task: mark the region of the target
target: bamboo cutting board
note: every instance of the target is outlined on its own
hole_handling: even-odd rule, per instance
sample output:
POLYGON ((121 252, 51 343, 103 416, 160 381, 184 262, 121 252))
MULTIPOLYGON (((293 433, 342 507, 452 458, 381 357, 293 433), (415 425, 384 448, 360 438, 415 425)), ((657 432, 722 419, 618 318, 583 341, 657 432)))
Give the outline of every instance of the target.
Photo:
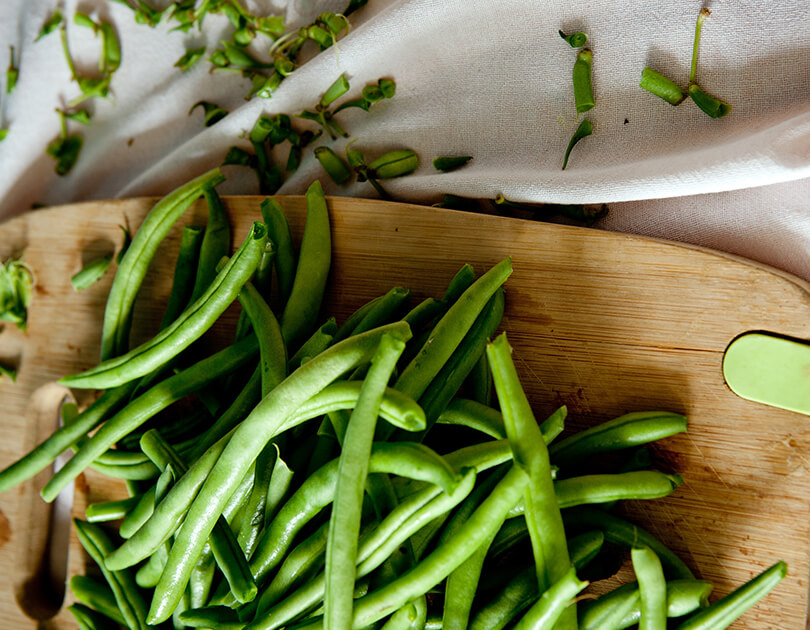
MULTIPOLYGON (((781 558, 789 563, 789 575, 775 591, 733 627, 795 630, 806 627, 810 570, 810 418, 738 398, 724 383, 721 367, 725 347, 742 332, 760 329, 803 339, 810 339, 810 292, 807 284, 779 272, 712 251, 619 234, 378 201, 331 198, 334 260, 328 310, 342 318, 362 303, 398 284, 413 290, 414 300, 440 295, 461 264, 469 261, 479 273, 504 257, 513 256, 514 274, 508 281, 505 323, 523 381, 539 418, 563 403, 569 407, 569 427, 580 428, 634 410, 667 409, 689 416, 690 431, 655 447, 657 467, 682 474, 686 482, 670 498, 627 506, 634 518, 674 549, 699 576, 715 583, 715 599, 781 558)), ((0 467, 5 467, 54 429, 55 411, 65 392, 52 383, 63 375, 90 367, 97 361, 102 314, 112 272, 88 290, 74 293, 68 279, 87 261, 121 244, 120 224, 136 228, 155 200, 134 199, 80 204, 33 212, 0 226, 0 258, 22 253, 38 277, 26 335, 7 324, 0 335, 0 362, 19 364, 18 383, 0 382, 0 467)), ((64 609, 48 620, 58 606, 39 580, 49 528, 48 509, 37 496, 47 473, 0 496, 0 628, 76 628, 64 609)), ((153 333, 168 294, 181 226, 177 226, 163 245, 141 291, 133 331, 140 340, 153 333)), ((120 493, 122 487, 90 471, 77 481, 72 510, 81 515, 86 504, 120 493)), ((260 214, 258 197, 226 198, 237 245, 260 214)), ((303 228, 304 199, 280 198, 297 239, 303 228)), ((83 572, 85 558, 72 535, 68 573, 83 572)), ((205 208, 199 203, 182 218, 184 224, 205 222, 205 208)))

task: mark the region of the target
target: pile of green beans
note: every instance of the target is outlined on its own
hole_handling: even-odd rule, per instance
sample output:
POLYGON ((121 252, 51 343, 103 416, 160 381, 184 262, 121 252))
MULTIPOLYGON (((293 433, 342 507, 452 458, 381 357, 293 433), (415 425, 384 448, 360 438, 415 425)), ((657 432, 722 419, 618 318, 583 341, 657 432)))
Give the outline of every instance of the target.
POLYGON ((619 500, 654 500, 678 490, 681 476, 651 469, 645 445, 688 430, 686 417, 663 411, 634 412, 564 437, 565 406, 539 424, 522 387, 505 332, 499 336, 512 260, 506 258, 478 277, 464 264, 443 294, 409 306, 410 291, 399 286, 361 306, 340 325, 320 312, 330 273, 331 241, 328 205, 318 181, 307 190, 307 220, 297 252, 282 207, 272 198, 262 204, 261 217, 233 255, 227 217, 213 187, 221 177, 214 171, 173 192, 150 212, 118 269, 105 316, 102 363, 62 381, 70 386, 106 390, 81 413, 65 413, 63 426, 37 448, 0 473, 0 490, 6 490, 41 471, 66 449, 75 454, 41 490, 48 502, 89 466, 126 480, 129 498, 87 506, 86 520, 75 520, 76 534, 104 580, 74 575, 70 584, 76 603, 68 607, 82 629, 171 627, 222 630, 326 629, 622 629, 663 630, 677 622, 682 629, 724 629, 771 590, 787 572, 781 561, 732 593, 710 605, 710 586, 651 534, 624 519, 616 505, 619 500), (184 230, 167 308, 157 335, 130 350, 128 336, 136 293, 161 240, 184 209, 202 194, 210 207, 208 225, 184 230), (590 582, 612 575, 609 559, 621 550, 638 579, 596 599, 577 597, 590 582), (205 348, 203 336, 236 299, 244 311, 231 345, 212 353, 205 348))

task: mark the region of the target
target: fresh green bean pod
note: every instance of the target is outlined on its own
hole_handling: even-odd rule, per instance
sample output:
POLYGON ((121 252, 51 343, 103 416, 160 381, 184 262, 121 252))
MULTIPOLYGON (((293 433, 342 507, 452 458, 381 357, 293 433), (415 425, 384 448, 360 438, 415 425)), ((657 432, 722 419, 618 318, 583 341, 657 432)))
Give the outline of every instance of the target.
POLYGON ((203 228, 199 226, 185 226, 181 234, 180 248, 174 270, 172 287, 167 304, 160 326, 161 331, 173 322, 188 305, 193 290, 202 241, 205 233, 203 228))
MULTIPOLYGON (((548 451, 541 430, 538 426, 519 380, 505 332, 487 346, 487 354, 510 445, 514 454, 515 464, 525 471, 529 479, 524 498, 526 520, 534 554, 540 593, 548 589, 556 593, 560 589, 566 594, 578 581, 567 578, 571 564, 560 509, 563 504, 553 485, 548 451)), ((523 619, 541 618, 555 611, 557 598, 545 599, 541 598, 532 608, 523 619)), ((576 628, 575 611, 567 612, 561 607, 559 628, 576 628)))
POLYGON ((668 412, 650 411, 629 413, 577 433, 551 446, 549 450, 553 462, 560 466, 572 465, 600 453, 639 446, 683 432, 687 430, 687 420, 685 416, 668 412))
POLYGON ((254 481, 245 508, 245 517, 240 528, 237 538, 246 558, 250 558, 258 541, 261 532, 265 525, 265 517, 268 492, 275 464, 279 456, 278 446, 271 441, 259 455, 256 461, 254 481))
MULTIPOLYGON (((630 582, 602 595, 596 599, 585 602, 579 609, 579 622, 581 630, 623 630, 638 624, 641 614, 638 583, 630 582)), ((708 606, 708 597, 712 589, 712 584, 706 581, 682 579, 683 580, 671 580, 666 583, 667 617, 672 618, 686 615, 708 606)))
MULTIPOLYGON (((387 335, 382 337, 368 373, 362 385, 356 406, 352 413, 345 435, 338 464, 325 560, 325 590, 324 609, 325 623, 336 630, 341 629, 350 630, 357 555, 357 538, 360 530, 363 498, 376 423, 384 392, 406 343, 387 335)), ((360 333, 372 313, 378 314, 373 309, 359 325, 360 333)), ((388 303, 384 297, 378 304, 388 303)))
POLYGON ((256 269, 266 241, 267 231, 263 223, 254 223, 246 239, 205 292, 170 325, 150 340, 126 354, 105 361, 88 371, 61 379, 60 383, 69 387, 86 388, 106 388, 115 387, 149 373, 178 354, 201 336, 225 310, 236 297, 240 289, 256 269))
POLYGON ((239 294, 239 300, 249 317, 258 340, 260 353, 261 387, 262 398, 287 376, 287 362, 286 349, 280 326, 269 306, 250 281, 247 281, 239 294))
POLYGON ((99 612, 120 625, 126 625, 113 593, 108 585, 86 575, 75 575, 70 578, 69 584, 71 592, 77 601, 99 612))
POLYGON ((193 628, 216 628, 216 630, 241 630, 245 625, 239 621, 236 611, 226 606, 216 605, 218 606, 209 606, 191 609, 182 612, 179 616, 180 621, 184 624, 193 628))
POLYGON ((160 243, 167 234, 175 222, 200 195, 204 187, 216 185, 225 180, 219 169, 213 169, 178 188, 162 199, 151 209, 138 230, 120 264, 111 288, 105 310, 101 348, 101 356, 102 362, 126 352, 132 316, 132 306, 143 279, 160 243))
POLYGON ((665 630, 667 622, 667 607, 666 584, 661 563, 654 551, 647 547, 634 547, 631 551, 632 565, 638 581, 638 586, 640 606, 639 630, 665 630))
POLYGON ((306 191, 307 207, 307 219, 299 254, 299 260, 289 298, 285 306, 281 319, 281 328, 283 337, 289 348, 297 349, 306 338, 311 334, 318 316, 331 263, 331 240, 328 209, 323 190, 319 182, 315 181, 306 191))
POLYGON ((473 400, 460 398, 454 398, 436 419, 439 424, 448 424, 464 426, 478 431, 498 440, 506 438, 502 415, 497 410, 473 400))
POLYGON ((112 253, 90 261, 78 272, 71 277, 71 284, 75 291, 83 290, 90 287, 102 278, 111 264, 113 257, 112 253))
POLYGON ((598 475, 586 475, 555 481, 554 488, 560 508, 570 508, 578 505, 604 503, 622 499, 653 499, 667 496, 680 486, 682 480, 679 475, 662 473, 657 471, 636 471, 625 473, 598 475))
MULTIPOLYGON (((559 621, 566 610, 571 610, 575 613, 575 609, 569 607, 571 600, 589 583, 581 581, 577 578, 574 567, 569 567, 566 573, 551 585, 532 606, 515 626, 515 630, 530 630, 536 628, 553 628, 559 621)), ((573 626, 576 627, 576 620, 573 626)))
POLYGON ((779 561, 734 591, 689 618, 678 626, 677 630, 723 630, 729 626, 745 612, 771 591, 787 574, 787 563, 779 561))
POLYGON ((208 219, 202 240, 193 288, 189 302, 193 303, 203 294, 213 281, 217 274, 217 267, 223 257, 229 256, 231 249, 231 232, 228 218, 220 198, 213 187, 205 186, 202 191, 208 207, 208 219))
POLYGON ((296 352, 288 361, 288 373, 300 367, 303 360, 308 360, 319 354, 335 341, 335 336, 338 330, 335 318, 331 317, 320 327, 313 334, 296 352))
POLYGON ((470 630, 501 630, 518 617, 525 609, 533 604, 538 598, 538 588, 535 568, 531 566, 522 570, 497 594, 486 604, 477 611, 469 626, 470 630))
POLYGON ((279 202, 271 197, 262 201, 262 220, 266 223, 270 239, 275 246, 276 254, 275 262, 276 276, 278 283, 278 304, 276 312, 280 312, 289 299, 295 277, 296 258, 290 231, 290 225, 279 202))
POLYGON ((139 500, 138 497, 131 497, 126 499, 88 504, 85 511, 85 516, 88 522, 92 523, 110 521, 125 518, 137 504, 139 500))

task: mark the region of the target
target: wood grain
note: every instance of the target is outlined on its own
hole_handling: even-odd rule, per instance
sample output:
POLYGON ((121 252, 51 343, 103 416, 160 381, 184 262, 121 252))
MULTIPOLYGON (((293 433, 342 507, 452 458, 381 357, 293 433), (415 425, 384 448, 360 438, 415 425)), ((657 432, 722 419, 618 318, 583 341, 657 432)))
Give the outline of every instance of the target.
MULTIPOLYGON (((401 204, 338 198, 330 199, 334 239, 333 281, 328 292, 328 310, 341 320, 358 305, 398 284, 412 289, 415 298, 440 295, 459 266, 468 261, 480 272, 509 255, 516 270, 508 282, 505 323, 528 394, 539 418, 563 403, 569 407, 569 428, 580 428, 629 411, 663 408, 687 414, 690 432, 655 447, 657 466, 683 474, 686 483, 668 499, 628 505, 626 510, 677 552, 698 575, 715 583, 718 597, 781 558, 789 562, 789 575, 776 591, 732 627, 794 630, 806 627, 810 570, 810 421, 804 416, 746 401, 733 394, 724 383, 720 364, 728 342, 745 331, 761 330, 810 339, 810 292, 806 283, 782 273, 717 252, 638 237, 401 204)), ((80 204, 33 212, 0 226, 0 257, 21 252, 38 277, 26 335, 7 325, 0 336, 0 360, 20 361, 17 385, 1 381, 0 466, 5 466, 38 443, 53 427, 52 409, 62 392, 47 386, 63 375, 92 366, 98 358, 100 323, 112 273, 87 291, 73 292, 68 279, 92 256, 112 251, 121 240, 120 224, 136 228, 155 200, 136 199, 80 204)), ((36 571, 48 532, 47 511, 37 495, 48 473, 0 496, 0 628, 75 628, 65 610, 38 625, 19 606, 23 585, 36 571)), ((142 340, 154 332, 168 294, 181 225, 175 226, 147 277, 136 310, 133 333, 142 340)), ((80 515, 86 503, 120 493, 122 487, 89 470, 76 485, 74 512, 80 515)), ((260 214, 258 197, 225 198, 238 244, 260 214)), ((279 198, 299 239, 305 214, 302 198, 279 198)), ((69 563, 71 573, 84 571, 85 559, 73 536, 69 563)), ((205 208, 198 203, 181 222, 204 224, 205 208)), ((224 319, 223 330, 234 322, 232 311, 224 319)))

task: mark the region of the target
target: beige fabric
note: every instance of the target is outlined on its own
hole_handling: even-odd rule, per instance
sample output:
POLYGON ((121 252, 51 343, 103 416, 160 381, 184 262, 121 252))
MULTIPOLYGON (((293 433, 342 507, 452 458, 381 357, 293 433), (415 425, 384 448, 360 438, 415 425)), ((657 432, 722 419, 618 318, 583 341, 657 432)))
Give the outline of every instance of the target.
MULTIPOLYGON (((731 251, 810 278, 810 17, 806 0, 711 2, 701 44, 698 80, 705 89, 733 104, 732 114, 722 120, 710 120, 689 101, 675 108, 637 87, 642 68, 647 64, 685 85, 688 77, 694 24, 701 2, 643 1, 581 3, 527 0, 373 0, 354 15, 352 32, 333 49, 312 57, 288 78, 271 100, 243 100, 250 83, 233 73, 210 74, 205 60, 185 75, 172 66, 187 48, 207 44, 210 52, 231 27, 221 16, 208 19, 203 33, 170 33, 166 23, 153 30, 134 23, 131 12, 117 3, 80 3, 84 11, 93 6, 115 24, 122 38, 123 64, 113 82, 114 100, 94 102, 94 124, 83 131, 86 144, 72 174, 57 178, 44 146, 59 133, 54 106, 75 96, 56 35, 31 43, 55 2, 4 0, 0 6, 0 66, 5 67, 8 44, 22 51, 18 89, 4 102, 4 116, 12 131, 0 146, 0 218, 26 211, 34 203, 54 204, 79 200, 163 193, 198 173, 219 164, 230 145, 249 146, 243 137, 260 113, 297 112, 312 105, 342 71, 351 79, 352 95, 383 75, 397 80, 397 96, 366 112, 349 110, 339 118, 370 159, 391 148, 410 147, 418 152, 422 164, 416 174, 389 183, 390 192, 403 201, 435 202, 445 192, 490 199, 500 192, 517 201, 611 203, 611 213, 600 227, 686 241, 731 251), (587 31, 594 54, 595 107, 588 115, 596 129, 574 149, 568 170, 560 171, 563 153, 576 124, 571 81, 575 52, 557 36, 557 29, 587 31), (204 129, 200 110, 188 117, 189 107, 204 98, 232 111, 220 124, 204 129), (429 163, 435 155, 472 154, 475 160, 457 172, 438 175, 429 163)), ((374 196, 368 184, 332 185, 309 152, 299 171, 285 182, 281 193, 301 193, 312 179, 321 178, 330 194, 374 196)), ((258 11, 275 7, 285 11, 291 27, 306 23, 322 9, 340 10, 346 2, 300 0, 265 2, 246 3, 258 11)), ((70 25, 70 43, 83 68, 91 69, 99 53, 89 31, 70 25)), ((229 193, 256 193, 255 177, 232 166, 222 190, 229 193)), ((328 143, 341 153, 347 140, 328 143)), ((65 11, 71 15, 76 2, 70 0, 65 11)), ((268 41, 254 47, 260 54, 268 41)))

